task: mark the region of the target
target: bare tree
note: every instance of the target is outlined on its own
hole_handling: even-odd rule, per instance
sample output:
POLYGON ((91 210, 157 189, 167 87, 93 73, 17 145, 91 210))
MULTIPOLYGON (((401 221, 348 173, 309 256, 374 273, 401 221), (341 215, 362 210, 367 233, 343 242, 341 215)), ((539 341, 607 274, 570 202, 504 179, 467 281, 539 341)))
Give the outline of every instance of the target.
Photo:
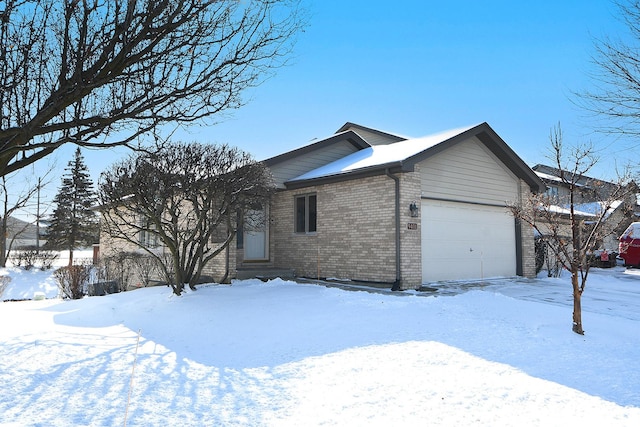
POLYGON ((152 133, 158 136, 164 124, 174 126, 199 121, 239 107, 243 104, 241 95, 244 90, 257 85, 286 62, 291 50, 294 36, 303 24, 296 0, 189 0, 181 1, 127 0, 102 1, 94 0, 8 0, 0 3, 0 20, 0 177, 16 171, 48 155, 65 143, 101 148, 122 145, 133 146, 140 135, 152 133))
MULTIPOLYGON (((18 180, 13 176, 1 176, 0 181, 1 210, 0 213, 0 267, 5 267, 14 243, 16 239, 20 238, 31 225, 33 224, 29 222, 19 222, 12 218, 15 213, 29 207, 29 204, 33 202, 33 198, 37 195, 43 184, 41 178, 36 185, 29 182, 23 182, 21 186, 17 182, 18 180), (21 187, 23 188, 14 194, 10 194, 9 188, 15 190, 21 187), (9 233, 10 225, 13 230, 9 233), (11 182, 11 186, 7 185, 11 182), (8 240, 10 234, 11 236, 8 240)), ((51 170, 45 175, 49 174, 51 170)))
POLYGON ((99 187, 99 195, 103 217, 103 229, 113 238, 139 248, 158 260, 164 271, 164 275, 176 294, 180 295, 187 283, 193 290, 206 264, 225 249, 233 239, 237 230, 237 215, 243 211, 255 209, 256 204, 265 204, 273 187, 273 180, 267 168, 261 163, 256 162, 247 154, 235 148, 192 143, 178 144, 163 148, 156 153, 140 153, 112 167, 102 175, 99 187), (170 262, 166 262, 164 255, 165 251, 170 255, 170 262), (217 234, 224 233, 222 240, 217 234))
POLYGON ((516 218, 533 227, 548 243, 547 248, 555 257, 560 266, 570 272, 573 294, 573 331, 579 334, 583 334, 581 297, 585 289, 590 267, 588 256, 598 248, 606 234, 610 233, 618 224, 611 214, 612 210, 619 205, 619 201, 624 200, 635 191, 635 184, 625 177, 620 178, 613 186, 608 185, 605 192, 601 181, 593 180, 586 182, 584 178, 597 162, 592 144, 584 144, 568 148, 563 145, 561 129, 559 125, 552 130, 550 137, 552 155, 561 183, 569 190, 566 198, 541 194, 533 194, 521 204, 514 204, 509 207, 516 218), (591 191, 598 201, 598 209, 588 215, 579 211, 579 199, 584 191, 591 191))
POLYGON ((624 0, 613 2, 617 5, 620 19, 625 25, 628 31, 628 37, 622 38, 605 37, 595 40, 592 61, 594 68, 590 75, 593 88, 576 93, 577 103, 600 119, 596 124, 598 130, 612 134, 636 136, 640 135, 640 84, 640 2, 624 0))

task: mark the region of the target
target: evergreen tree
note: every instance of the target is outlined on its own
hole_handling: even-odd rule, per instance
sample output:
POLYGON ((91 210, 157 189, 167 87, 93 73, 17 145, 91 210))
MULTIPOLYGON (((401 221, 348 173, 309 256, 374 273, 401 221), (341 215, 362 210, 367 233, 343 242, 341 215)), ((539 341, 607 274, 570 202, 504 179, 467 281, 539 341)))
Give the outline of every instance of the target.
POLYGON ((99 231, 97 216, 91 208, 96 204, 96 195, 93 189, 93 184, 79 147, 75 153, 74 159, 69 162, 62 180, 62 184, 54 200, 56 207, 51 218, 51 222, 47 232, 47 248, 61 250, 70 250, 69 266, 73 264, 73 249, 89 246, 98 241, 99 231))

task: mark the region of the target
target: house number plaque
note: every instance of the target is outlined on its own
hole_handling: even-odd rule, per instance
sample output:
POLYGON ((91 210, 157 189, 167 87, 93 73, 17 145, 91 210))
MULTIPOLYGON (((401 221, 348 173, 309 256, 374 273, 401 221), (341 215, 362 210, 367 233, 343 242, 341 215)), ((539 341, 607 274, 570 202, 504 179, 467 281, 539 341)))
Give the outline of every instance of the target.
POLYGON ((418 228, 418 227, 417 223, 408 223, 407 225, 407 229, 412 230, 417 230, 418 228))

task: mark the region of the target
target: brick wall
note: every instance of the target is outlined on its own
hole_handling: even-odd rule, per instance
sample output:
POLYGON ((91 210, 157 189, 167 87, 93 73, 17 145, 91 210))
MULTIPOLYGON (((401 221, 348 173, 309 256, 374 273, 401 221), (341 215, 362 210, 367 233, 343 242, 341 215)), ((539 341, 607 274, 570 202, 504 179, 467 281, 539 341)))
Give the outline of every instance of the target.
MULTIPOLYGON (((521 221, 521 234, 522 256, 522 273, 524 277, 532 278, 536 276, 535 267, 535 251, 534 232, 533 227, 521 221)), ((520 193, 521 202, 527 200, 530 196, 530 188, 524 181, 520 180, 520 193)))
POLYGON ((297 276, 326 277, 369 281, 391 282, 395 280, 394 187, 393 181, 384 175, 277 193, 274 197, 271 213, 271 225, 272 259, 276 267, 294 268, 297 276), (309 234, 294 233, 294 196, 311 193, 317 194, 317 233, 309 234))
POLYGON ((414 201, 419 209, 421 205, 421 181, 419 169, 419 164, 415 166, 415 171, 410 173, 397 174, 400 178, 400 223, 401 245, 401 289, 414 289, 419 287, 422 283, 422 267, 421 216, 418 210, 418 217, 412 217, 409 207, 414 201), (409 224, 412 224, 411 229, 409 224))
MULTIPOLYGON (((288 191, 278 192, 273 199, 271 209, 271 259, 276 267, 295 269, 295 275, 307 277, 332 278, 391 283, 396 280, 395 241, 395 181, 384 175, 288 191), (299 234, 294 232, 294 205, 295 195, 316 194, 318 215, 317 232, 310 234, 299 234)), ((405 173, 398 175, 401 180, 400 224, 401 236, 401 287, 405 289, 418 287, 421 282, 421 263, 419 218, 410 217, 409 204, 414 200, 420 205, 420 176, 405 173), (408 222, 418 223, 418 230, 408 229, 408 222)))

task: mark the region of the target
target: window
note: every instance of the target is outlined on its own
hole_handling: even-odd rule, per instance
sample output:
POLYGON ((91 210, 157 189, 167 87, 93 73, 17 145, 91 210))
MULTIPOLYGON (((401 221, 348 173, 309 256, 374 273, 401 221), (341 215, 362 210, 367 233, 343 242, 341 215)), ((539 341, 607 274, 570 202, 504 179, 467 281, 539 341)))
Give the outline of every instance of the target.
POLYGON ((313 194, 298 196, 295 199, 295 233, 315 233, 317 229, 317 196, 313 194))
POLYGON ((143 246, 149 248, 153 248, 158 247, 158 236, 156 232, 155 233, 156 228, 154 224, 148 219, 141 217, 139 221, 140 230, 139 235, 139 243, 143 246))
POLYGON ((546 195, 549 197, 553 198, 557 198, 558 196, 558 187, 556 186, 548 186, 546 190, 546 195))

